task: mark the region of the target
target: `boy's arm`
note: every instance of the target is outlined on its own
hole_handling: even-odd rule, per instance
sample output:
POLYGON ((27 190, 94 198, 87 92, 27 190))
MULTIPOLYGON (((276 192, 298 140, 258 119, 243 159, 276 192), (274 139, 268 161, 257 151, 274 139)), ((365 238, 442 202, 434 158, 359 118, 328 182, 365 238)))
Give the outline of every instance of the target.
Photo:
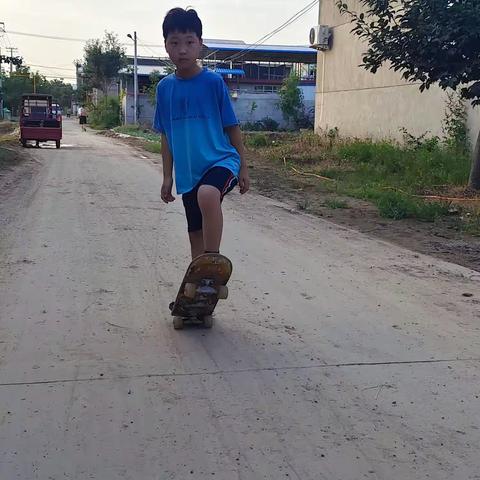
POLYGON ((172 194, 173 180, 173 160, 172 155, 170 151, 167 138, 165 134, 162 134, 161 143, 161 151, 163 167, 163 183, 161 189, 161 197, 164 202, 167 203, 174 201, 175 199, 172 194))
POLYGON ((238 125, 227 127, 225 129, 229 137, 232 146, 236 149, 239 154, 241 160, 241 164, 239 176, 239 181, 240 193, 243 194, 249 190, 250 184, 249 176, 245 153, 245 149, 243 144, 241 131, 238 125))

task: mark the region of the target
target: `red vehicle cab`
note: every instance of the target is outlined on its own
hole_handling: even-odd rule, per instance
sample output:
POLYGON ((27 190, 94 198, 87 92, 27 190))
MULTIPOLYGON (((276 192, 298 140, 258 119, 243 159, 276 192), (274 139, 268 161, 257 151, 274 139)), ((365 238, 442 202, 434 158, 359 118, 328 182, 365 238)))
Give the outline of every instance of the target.
POLYGON ((52 109, 52 96, 43 94, 26 94, 22 96, 20 120, 20 141, 23 147, 26 147, 28 141, 35 141, 38 148, 40 142, 55 141, 56 148, 60 148, 60 144, 62 137, 62 116, 52 109))

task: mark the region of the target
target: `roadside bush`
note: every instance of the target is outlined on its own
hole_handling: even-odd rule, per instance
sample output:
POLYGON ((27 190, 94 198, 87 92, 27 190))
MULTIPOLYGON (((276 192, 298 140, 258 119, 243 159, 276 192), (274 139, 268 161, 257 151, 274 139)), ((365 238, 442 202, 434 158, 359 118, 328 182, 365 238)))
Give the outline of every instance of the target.
POLYGON ((278 131, 279 127, 279 123, 270 117, 266 117, 261 120, 253 122, 245 122, 241 124, 241 129, 244 131, 278 131))
POLYGON ((269 117, 264 117, 261 121, 265 131, 277 131, 279 127, 279 123, 273 119, 269 117))
POLYGON ((448 203, 428 202, 415 198, 413 198, 400 192, 390 191, 378 193, 374 201, 382 217, 397 220, 405 218, 415 218, 423 221, 432 222, 444 215, 448 214, 449 207, 448 203))
POLYGON ((123 125, 125 126, 120 126, 113 129, 115 132, 130 135, 134 137, 143 138, 150 141, 155 142, 159 142, 161 138, 160 134, 155 132, 149 128, 140 125, 136 126, 134 125, 123 125))
POLYGON ((375 183, 391 185, 400 185, 407 188, 410 192, 415 192, 431 185, 438 185, 445 184, 460 185, 467 182, 470 162, 469 156, 460 153, 445 149, 440 146, 434 147, 430 144, 419 146, 414 149, 401 147, 392 143, 382 142, 356 141, 351 143, 339 145, 336 149, 338 155, 355 167, 357 179, 363 178, 366 183, 375 183))
POLYGON ((101 129, 105 129, 112 128, 120 124, 120 107, 118 99, 113 97, 108 97, 101 100, 97 106, 93 106, 90 116, 90 123, 94 128, 101 129))
POLYGON ((265 134, 260 133, 252 135, 253 136, 247 137, 246 142, 247 146, 254 147, 254 148, 265 147, 268 145, 268 140, 265 134))
POLYGON ((155 153, 160 154, 161 152, 161 142, 145 142, 144 149, 152 153, 155 153))

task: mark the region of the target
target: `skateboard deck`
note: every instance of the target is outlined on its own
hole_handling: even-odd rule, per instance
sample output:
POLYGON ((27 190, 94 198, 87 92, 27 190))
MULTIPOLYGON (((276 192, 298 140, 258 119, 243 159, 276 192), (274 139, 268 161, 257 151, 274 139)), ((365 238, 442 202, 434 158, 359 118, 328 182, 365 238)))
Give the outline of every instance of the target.
POLYGON ((170 304, 171 315, 174 316, 174 329, 182 329, 185 321, 201 323, 207 328, 211 328, 213 324, 213 319, 212 315, 219 299, 225 299, 228 295, 228 289, 226 285, 232 273, 232 263, 228 258, 220 254, 203 254, 194 259, 189 266, 181 284, 175 301, 170 304))

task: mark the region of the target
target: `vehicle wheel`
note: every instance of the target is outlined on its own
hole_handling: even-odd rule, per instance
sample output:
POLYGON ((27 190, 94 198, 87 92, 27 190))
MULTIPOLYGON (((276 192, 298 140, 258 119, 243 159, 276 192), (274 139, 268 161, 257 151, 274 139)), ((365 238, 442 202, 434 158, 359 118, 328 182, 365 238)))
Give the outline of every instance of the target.
POLYGON ((59 149, 60 147, 60 140, 57 140, 56 143, 56 148, 59 149))
POLYGON ((220 285, 218 289, 218 298, 221 299, 227 299, 228 297, 228 287, 224 285, 220 285))
POLYGON ((184 319, 181 317, 174 317, 173 324, 175 330, 179 330, 183 329, 184 325, 184 319))
POLYGON ((189 298, 193 299, 195 296, 196 295, 197 285, 193 283, 186 283, 184 289, 184 295, 188 298, 189 298))
POLYGON ((204 328, 209 329, 211 329, 213 326, 214 320, 213 316, 209 315, 202 318, 203 322, 204 328))

